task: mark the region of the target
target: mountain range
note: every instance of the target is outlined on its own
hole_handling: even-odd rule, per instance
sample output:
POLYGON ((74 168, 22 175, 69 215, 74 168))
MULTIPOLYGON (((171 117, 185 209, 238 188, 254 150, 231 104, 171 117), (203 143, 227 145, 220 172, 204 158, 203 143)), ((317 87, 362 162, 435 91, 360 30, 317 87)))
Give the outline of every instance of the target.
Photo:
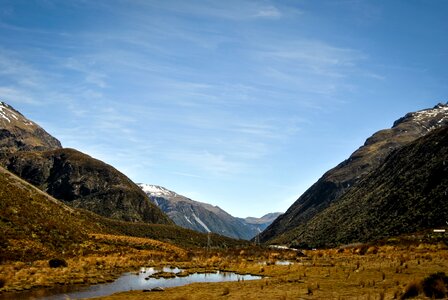
POLYGON ((137 185, 113 167, 74 149, 63 148, 59 141, 6 103, 0 102, 0 226, 4 234, 0 239, 0 246, 15 250, 7 253, 0 259, 17 259, 23 248, 36 257, 59 251, 69 251, 91 231, 154 238, 186 245, 204 245, 208 239, 203 233, 211 232, 215 241, 228 246, 236 241, 217 234, 240 239, 249 239, 257 235, 257 239, 267 244, 284 244, 300 248, 331 247, 354 242, 366 242, 438 227, 445 227, 448 220, 448 209, 446 205, 448 190, 448 104, 439 104, 432 108, 410 113, 394 122, 392 127, 375 133, 347 159, 326 173, 293 203, 285 214, 269 214, 261 218, 236 218, 216 206, 192 200, 160 186, 144 184, 137 185))
POLYGON ((277 217, 282 213, 274 213, 268 214, 260 218, 249 217, 244 219, 234 217, 219 207, 193 200, 160 186, 140 183, 138 184, 154 203, 174 221, 178 225, 182 227, 206 233, 211 232, 238 239, 251 239, 262 231, 277 217))
POLYGON ((365 241, 403 233, 407 233, 444 224, 448 217, 446 209, 440 207, 442 199, 446 199, 446 190, 442 187, 446 180, 446 163, 448 159, 445 146, 448 122, 448 104, 439 104, 433 108, 410 113, 394 122, 392 128, 379 131, 374 134, 346 160, 327 172, 314 184, 282 215, 273 222, 260 236, 261 241, 269 243, 293 243, 301 247, 330 246, 357 241, 365 241))
POLYGON ((255 218, 249 222, 232 216, 218 207, 192 200, 162 188, 155 186, 146 185, 145 192, 127 177, 113 167, 103 162, 74 149, 63 148, 60 142, 35 123, 4 102, 0 102, 0 165, 41 190, 51 196, 74 208, 85 209, 105 217, 123 221, 152 223, 157 224, 177 224, 185 228, 205 233, 212 232, 238 239, 250 239, 263 230, 275 218, 275 214, 260 221, 255 218), (149 187, 157 189, 158 193, 145 193, 149 187))
POLYGON ((1 147, 0 164, 7 169, 50 195, 73 207, 86 209, 104 216, 126 221, 138 221, 163 224, 172 224, 171 220, 156 206, 150 202, 138 186, 123 174, 111 166, 74 149, 63 148, 58 140, 50 135, 39 126, 25 117, 6 103, 0 102, 0 122, 1 130, 0 143, 1 147))

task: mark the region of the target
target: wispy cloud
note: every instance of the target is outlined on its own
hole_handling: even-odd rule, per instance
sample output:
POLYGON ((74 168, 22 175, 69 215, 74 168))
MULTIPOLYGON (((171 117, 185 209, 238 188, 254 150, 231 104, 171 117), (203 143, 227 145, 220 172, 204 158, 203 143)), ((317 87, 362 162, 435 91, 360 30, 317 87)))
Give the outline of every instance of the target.
POLYGON ((331 77, 345 77, 350 69, 355 67, 358 62, 366 58, 362 52, 353 49, 336 47, 322 41, 316 40, 297 40, 280 44, 272 45, 262 49, 258 52, 260 59, 264 60, 269 59, 281 63, 286 63, 297 69, 304 70, 313 74, 331 77))
POLYGON ((269 6, 265 7, 262 7, 255 15, 255 17, 266 18, 279 18, 283 15, 282 14, 279 9, 274 6, 269 6))
POLYGON ((172 153, 172 158, 186 164, 191 168, 192 167, 197 170, 211 174, 215 176, 228 176, 237 174, 241 173, 245 169, 244 165, 240 162, 235 161, 223 154, 219 154, 211 153, 208 151, 203 151, 198 153, 192 152, 190 153, 186 152, 176 153, 172 153))
POLYGON ((204 17, 216 18, 234 20, 243 20, 255 17, 270 18, 278 18, 282 15, 278 8, 273 5, 266 5, 257 1, 241 0, 230 0, 225 2, 219 1, 207 0, 205 1, 186 1, 178 2, 174 5, 171 1, 159 2, 138 1, 134 2, 147 7, 149 6, 155 8, 178 12, 183 14, 194 15, 198 15, 204 17))

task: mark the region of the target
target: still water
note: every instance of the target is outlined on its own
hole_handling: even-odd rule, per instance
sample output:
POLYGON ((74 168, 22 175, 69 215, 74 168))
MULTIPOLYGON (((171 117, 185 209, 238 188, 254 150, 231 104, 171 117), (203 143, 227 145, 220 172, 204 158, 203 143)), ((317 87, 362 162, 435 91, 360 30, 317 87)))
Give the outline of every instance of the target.
MULTIPOLYGON (((39 289, 23 292, 10 294, 10 293, 0 295, 0 300, 25 300, 36 299, 55 300, 80 299, 104 296, 119 292, 135 290, 147 290, 157 287, 161 287, 165 288, 185 285, 196 282, 217 282, 261 279, 261 276, 247 275, 241 275, 230 272, 223 272, 200 274, 195 273, 184 277, 178 277, 166 279, 162 278, 158 279, 148 277, 157 271, 153 268, 141 268, 139 273, 126 273, 113 282, 109 283, 87 286, 64 286, 48 289, 39 289)), ((168 272, 177 273, 181 271, 180 269, 163 268, 163 272, 168 272)))

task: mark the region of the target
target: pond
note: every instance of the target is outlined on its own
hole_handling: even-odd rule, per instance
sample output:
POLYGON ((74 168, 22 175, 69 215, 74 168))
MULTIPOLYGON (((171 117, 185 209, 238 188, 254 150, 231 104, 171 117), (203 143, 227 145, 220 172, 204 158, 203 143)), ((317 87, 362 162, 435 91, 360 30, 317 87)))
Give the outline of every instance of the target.
MULTIPOLYGON (((63 286, 47 289, 37 289, 24 292, 0 294, 0 300, 19 300, 40 299, 53 300, 80 299, 104 296, 119 292, 135 290, 147 290, 158 287, 166 288, 185 285, 196 282, 216 282, 250 280, 254 280, 261 279, 261 276, 247 275, 241 275, 230 272, 203 273, 199 274, 197 273, 191 274, 185 277, 178 277, 166 279, 164 278, 149 278, 147 277, 157 272, 154 268, 141 268, 139 273, 134 272, 130 273, 125 273, 112 283, 108 283, 88 286, 63 286)), ((182 270, 179 269, 163 268, 163 272, 178 273, 182 270)))
POLYGON ((258 263, 261 265, 274 265, 272 264, 283 266, 287 266, 295 264, 293 263, 295 262, 284 260, 280 260, 282 261, 269 262, 265 261, 258 263))

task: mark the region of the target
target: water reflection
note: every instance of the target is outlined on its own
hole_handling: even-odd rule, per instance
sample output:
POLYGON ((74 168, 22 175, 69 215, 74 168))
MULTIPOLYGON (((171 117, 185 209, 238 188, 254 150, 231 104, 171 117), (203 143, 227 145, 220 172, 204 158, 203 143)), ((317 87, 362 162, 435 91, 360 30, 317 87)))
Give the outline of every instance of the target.
MULTIPOLYGON (((112 283, 101 284, 82 287, 78 286, 60 287, 49 289, 41 289, 12 294, 6 294, 0 295, 0 300, 9 300, 13 299, 18 300, 41 299, 55 300, 76 299, 80 299, 104 296, 119 292, 137 290, 151 289, 157 287, 161 287, 165 288, 185 285, 196 282, 218 282, 229 281, 252 280, 261 279, 261 276, 247 275, 241 275, 230 272, 205 273, 199 274, 195 273, 184 277, 178 277, 166 279, 164 278, 154 278, 144 279, 158 271, 154 268, 141 268, 138 274, 136 272, 124 274, 112 283)), ((172 269, 167 267, 161 271, 167 272, 180 273, 181 269, 176 268, 172 269)))

